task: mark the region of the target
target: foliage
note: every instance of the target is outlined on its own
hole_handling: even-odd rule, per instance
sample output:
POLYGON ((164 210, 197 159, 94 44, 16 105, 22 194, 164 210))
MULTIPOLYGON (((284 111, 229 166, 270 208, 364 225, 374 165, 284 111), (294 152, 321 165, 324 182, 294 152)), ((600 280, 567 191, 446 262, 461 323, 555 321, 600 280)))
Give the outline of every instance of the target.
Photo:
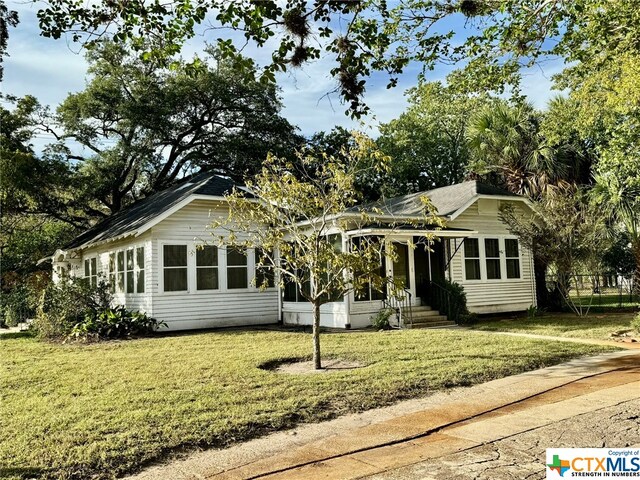
POLYGON ((636 262, 631 247, 631 243, 629 237, 625 232, 615 228, 613 232, 614 237, 611 246, 603 252, 602 260, 605 272, 614 272, 619 275, 627 277, 632 276, 636 267, 636 262))
POLYGON ((294 129, 280 114, 281 105, 275 87, 262 85, 255 80, 255 72, 238 73, 213 50, 207 51, 200 62, 201 68, 191 72, 184 62, 176 60, 169 69, 157 62, 144 61, 124 46, 110 42, 102 42, 86 55, 90 65, 86 88, 80 92, 70 94, 58 108, 56 120, 62 131, 60 143, 51 147, 48 154, 79 162, 76 177, 80 183, 73 197, 82 198, 92 208, 90 214, 100 217, 115 213, 140 197, 165 188, 187 172, 200 169, 216 171, 239 180, 245 175, 255 173, 269 151, 282 156, 289 155, 301 141, 294 129), (89 154, 80 155, 66 146, 69 139, 82 145, 89 154))
POLYGON ((34 327, 39 337, 47 339, 64 339, 73 331, 74 326, 83 322, 87 314, 108 310, 111 303, 112 297, 108 283, 101 280, 94 286, 84 279, 74 279, 64 278, 57 283, 50 283, 43 292, 38 305, 36 317, 34 323, 34 327))
MULTIPOLYGON (((300 151, 295 163, 270 155, 255 179, 246 181, 246 190, 234 192, 226 197, 229 209, 228 217, 211 223, 217 243, 252 249, 261 249, 265 253, 259 265, 271 268, 278 276, 281 288, 288 284, 293 286, 301 297, 311 304, 313 313, 314 362, 317 369, 321 367, 319 338, 320 306, 334 298, 340 298, 352 291, 359 293, 369 288, 380 291, 387 280, 381 271, 384 243, 375 237, 360 237, 343 248, 342 232, 368 224, 381 212, 365 210, 356 204, 360 198, 354 183, 364 170, 371 170, 375 174, 383 174, 389 160, 376 147, 373 141, 357 134, 352 149, 344 150, 338 158, 325 153, 315 157, 312 151, 300 151)), ((425 197, 423 223, 441 226, 443 222, 433 214, 433 207, 425 197)), ((395 228, 392 219, 388 228, 395 228)))
POLYGON ((386 195, 393 196, 406 194, 459 183, 464 179, 469 161, 470 153, 465 135, 471 112, 496 103, 485 95, 473 96, 444 87, 440 82, 425 84, 409 90, 409 107, 400 117, 380 126, 381 134, 377 141, 382 151, 393 159, 389 176, 381 180, 381 189, 386 195))
POLYGON ((630 327, 638 334, 640 334, 640 313, 638 313, 631 322, 630 327))
POLYGON ((2 64, 5 56, 8 56, 7 49, 9 34, 9 27, 16 27, 19 22, 18 12, 7 8, 5 0, 0 0, 0 82, 3 78, 4 68, 2 64))
POLYGON ((528 307, 526 311, 527 317, 528 320, 532 320, 541 315, 541 311, 539 310, 537 306, 532 304, 528 307))
POLYGON ((13 327, 26 320, 34 318, 36 309, 36 300, 34 297, 34 293, 27 285, 21 284, 14 288, 8 292, 0 292, 0 326, 6 326, 13 327))
POLYGON ((338 371, 325 375, 282 375, 256 368, 263 363, 290 358, 308 357, 308 335, 298 332, 230 329, 214 333, 196 332, 117 344, 62 345, 39 342, 30 338, 9 339, 0 334, 2 402, 0 421, 0 463, 4 472, 16 472, 45 480, 79 478, 110 479, 135 472, 155 461, 170 458, 173 453, 224 447, 280 430, 391 404, 459 386, 467 386, 559 363, 581 356, 612 350, 606 347, 481 334, 462 330, 412 330, 384 333, 356 331, 328 334, 323 342, 326 355, 358 362, 368 367, 338 371))
POLYGON ((467 307, 467 302, 466 293, 461 285, 447 279, 438 282, 433 291, 430 301, 431 306, 445 315, 451 320, 461 324, 468 323, 472 323, 476 320, 470 313, 467 307), (439 287, 443 290, 443 294, 440 295, 439 287))
POLYGON ((390 308, 383 308, 376 313, 371 319, 371 324, 374 329, 379 330, 389 330, 390 326, 389 320, 395 313, 394 309, 390 308))
POLYGON ((579 296, 575 299, 569 294, 570 286, 576 275, 583 269, 590 272, 598 271, 602 252, 608 245, 608 239, 602 233, 605 227, 605 216, 602 210, 591 205, 586 201, 584 192, 578 190, 570 193, 558 192, 549 192, 537 203, 533 205, 531 213, 519 211, 509 203, 501 207, 500 218, 507 226, 510 232, 519 237, 520 241, 540 259, 547 264, 555 267, 558 292, 570 308, 580 315, 588 313, 588 307, 584 308, 579 296))
POLYGON ((91 309, 86 312, 82 321, 74 325, 70 333, 69 337, 77 339, 88 340, 117 339, 124 338, 152 333, 162 326, 166 326, 165 322, 160 322, 150 317, 146 313, 127 310, 124 306, 119 305, 113 308, 97 309, 99 310, 91 309))

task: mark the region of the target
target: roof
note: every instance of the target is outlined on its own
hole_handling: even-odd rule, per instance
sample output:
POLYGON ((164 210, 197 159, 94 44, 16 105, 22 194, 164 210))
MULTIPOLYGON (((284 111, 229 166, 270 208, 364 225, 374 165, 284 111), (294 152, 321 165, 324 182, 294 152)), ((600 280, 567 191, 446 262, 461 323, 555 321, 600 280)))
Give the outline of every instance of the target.
POLYGON ((522 199, 523 197, 500 188, 473 180, 453 185, 384 200, 368 204, 364 208, 378 208, 386 215, 397 216, 413 216, 420 217, 423 213, 423 206, 420 197, 427 196, 436 208, 439 216, 450 216, 470 203, 480 196, 507 196, 522 199))
POLYGON ((109 240, 134 233, 145 225, 159 217, 164 213, 180 204, 192 195, 203 195, 215 197, 221 197, 230 192, 235 186, 239 186, 229 179, 212 173, 205 172, 196 175, 164 190, 151 195, 141 200, 100 222, 71 241, 63 250, 73 249, 95 243, 109 240))

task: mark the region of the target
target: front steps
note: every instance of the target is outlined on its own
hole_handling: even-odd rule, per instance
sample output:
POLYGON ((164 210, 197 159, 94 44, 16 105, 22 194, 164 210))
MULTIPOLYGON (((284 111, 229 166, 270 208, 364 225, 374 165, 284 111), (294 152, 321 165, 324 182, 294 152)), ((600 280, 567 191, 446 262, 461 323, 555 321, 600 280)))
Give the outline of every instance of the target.
POLYGON ((446 316, 439 314, 439 312, 434 310, 428 306, 417 306, 412 308, 412 316, 413 322, 409 324, 409 319, 405 319, 404 328, 440 328, 457 326, 455 322, 448 320, 446 316))

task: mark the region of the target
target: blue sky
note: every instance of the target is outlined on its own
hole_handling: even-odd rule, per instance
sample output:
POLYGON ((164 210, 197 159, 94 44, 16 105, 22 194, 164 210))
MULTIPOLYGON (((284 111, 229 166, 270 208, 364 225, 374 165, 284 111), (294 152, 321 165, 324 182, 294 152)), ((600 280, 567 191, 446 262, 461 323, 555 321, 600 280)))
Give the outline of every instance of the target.
MULTIPOLYGON (((32 3, 8 2, 8 7, 19 11, 20 23, 17 28, 10 31, 9 48, 10 57, 5 59, 5 70, 2 92, 20 96, 27 94, 35 95, 41 103, 55 107, 70 93, 82 90, 85 83, 86 65, 80 46, 64 39, 52 40, 40 36, 36 15, 37 7, 32 3)), ((351 129, 364 127, 347 117, 337 95, 324 95, 335 88, 335 82, 328 73, 333 64, 330 57, 326 56, 320 60, 289 73, 280 74, 278 80, 284 105, 283 114, 306 135, 322 130, 327 131, 337 124, 351 129)), ((381 122, 387 122, 400 115, 407 105, 405 91, 416 84, 420 66, 413 64, 401 76, 397 87, 390 90, 386 89, 387 77, 378 73, 368 80, 365 100, 371 108, 372 114, 363 120, 365 129, 370 135, 377 136, 377 125, 381 122)), ((524 73, 524 91, 536 107, 542 108, 550 97, 556 93, 551 90, 551 75, 562 68, 561 62, 548 62, 543 69, 537 67, 524 73)), ((184 49, 185 58, 202 50, 205 39, 198 37, 190 42, 184 49)), ((429 80, 443 80, 450 70, 450 66, 441 65, 427 75, 429 80)), ((464 36, 465 26, 461 19, 454 19, 444 27, 453 29, 464 36)), ((260 63, 261 56, 268 55, 268 50, 248 49, 246 53, 253 57, 260 63)), ((38 150, 51 139, 41 134, 34 144, 38 150)))

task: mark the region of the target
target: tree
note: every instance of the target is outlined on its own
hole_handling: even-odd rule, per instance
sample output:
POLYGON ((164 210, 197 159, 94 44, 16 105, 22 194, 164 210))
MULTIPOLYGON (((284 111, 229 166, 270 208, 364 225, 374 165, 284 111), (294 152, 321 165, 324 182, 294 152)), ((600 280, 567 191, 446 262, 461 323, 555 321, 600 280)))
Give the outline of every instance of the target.
POLYGON ((16 27, 19 22, 18 12, 8 9, 4 0, 0 0, 0 81, 2 81, 4 72, 3 61, 5 56, 9 55, 6 53, 9 35, 9 27, 16 27))
MULTIPOLYGON (((566 71, 573 79, 586 79, 605 62, 615 63, 617 55, 631 48, 638 50, 634 40, 640 37, 640 14, 635 0, 497 0, 493 1, 477 0, 439 1, 421 0, 344 2, 292 0, 284 6, 274 0, 260 2, 213 0, 204 4, 180 0, 164 2, 102 2, 80 5, 62 0, 52 0, 38 12, 43 35, 57 38, 68 31, 74 40, 89 43, 111 33, 119 41, 128 41, 144 49, 149 46, 139 40, 147 38, 161 38, 163 42, 154 44, 150 55, 160 57, 173 54, 206 23, 242 32, 236 37, 219 38, 218 42, 226 56, 236 59, 245 42, 252 42, 259 47, 272 48, 261 77, 267 82, 275 81, 275 73, 321 58, 323 51, 336 59, 331 72, 336 79, 338 91, 352 114, 359 115, 368 111, 363 101, 368 77, 377 72, 386 72, 390 75, 389 86, 394 86, 398 75, 413 61, 421 65, 423 77, 439 62, 455 63, 464 60, 464 68, 456 74, 456 82, 476 91, 503 91, 505 84, 519 86, 521 68, 552 57, 563 57, 570 66, 566 71), (456 17, 463 17, 472 28, 466 36, 456 35, 447 22, 457 21, 456 17)), ((236 65, 243 68, 247 63, 241 59, 236 65)))
MULTIPOLYGON (((276 274, 282 288, 289 284, 311 305, 313 316, 313 357, 315 368, 321 368, 320 342, 320 306, 341 297, 352 291, 360 292, 369 285, 381 292, 386 284, 391 294, 397 286, 388 284, 381 266, 386 244, 381 238, 361 237, 356 241, 343 243, 340 233, 371 222, 371 213, 355 206, 360 198, 354 183, 362 168, 370 168, 372 156, 378 159, 377 170, 383 172, 389 159, 377 151, 373 141, 357 136, 352 149, 336 157, 326 154, 311 156, 306 152, 300 152, 295 163, 270 155, 255 179, 247 180, 246 189, 234 192, 226 197, 229 208, 228 217, 212 224, 215 240, 218 244, 260 251, 258 269, 266 269, 276 274)), ((442 224, 433 214, 428 200, 424 199, 425 221, 437 225, 442 224)))
POLYGON ((577 275, 583 271, 594 273, 598 271, 603 252, 609 245, 609 240, 603 232, 605 228, 605 214, 585 200, 585 191, 576 190, 570 191, 550 191, 541 200, 534 204, 533 215, 519 213, 510 204, 501 208, 500 218, 507 225, 510 232, 519 237, 522 242, 534 255, 547 265, 555 266, 556 292, 571 309, 579 315, 588 314, 588 308, 583 307, 578 289, 571 293, 571 288, 577 285, 577 275), (577 295, 578 301, 572 299, 577 295))
POLYGON ((465 134, 470 116, 484 105, 489 105, 493 102, 486 96, 476 96, 458 92, 444 86, 438 82, 421 85, 408 91, 410 107, 398 118, 380 126, 381 135, 378 140, 379 148, 393 159, 390 176, 384 180, 383 185, 387 194, 400 195, 460 183, 466 175, 470 154, 465 134))
POLYGON ((142 196, 165 188, 186 172, 200 169, 215 171, 237 179, 256 172, 269 151, 285 156, 291 153, 301 140, 293 128, 279 113, 281 106, 274 87, 265 87, 249 77, 234 72, 227 63, 216 59, 216 52, 210 51, 201 68, 188 74, 185 63, 177 60, 169 69, 155 61, 143 61, 125 47, 111 42, 104 42, 88 53, 90 78, 84 91, 69 95, 58 108, 56 119, 61 128, 60 143, 51 152, 76 163, 80 186, 74 196, 84 199, 91 216, 100 218, 116 212, 142 196), (70 139, 78 143, 90 154, 86 155, 65 146, 70 139))

